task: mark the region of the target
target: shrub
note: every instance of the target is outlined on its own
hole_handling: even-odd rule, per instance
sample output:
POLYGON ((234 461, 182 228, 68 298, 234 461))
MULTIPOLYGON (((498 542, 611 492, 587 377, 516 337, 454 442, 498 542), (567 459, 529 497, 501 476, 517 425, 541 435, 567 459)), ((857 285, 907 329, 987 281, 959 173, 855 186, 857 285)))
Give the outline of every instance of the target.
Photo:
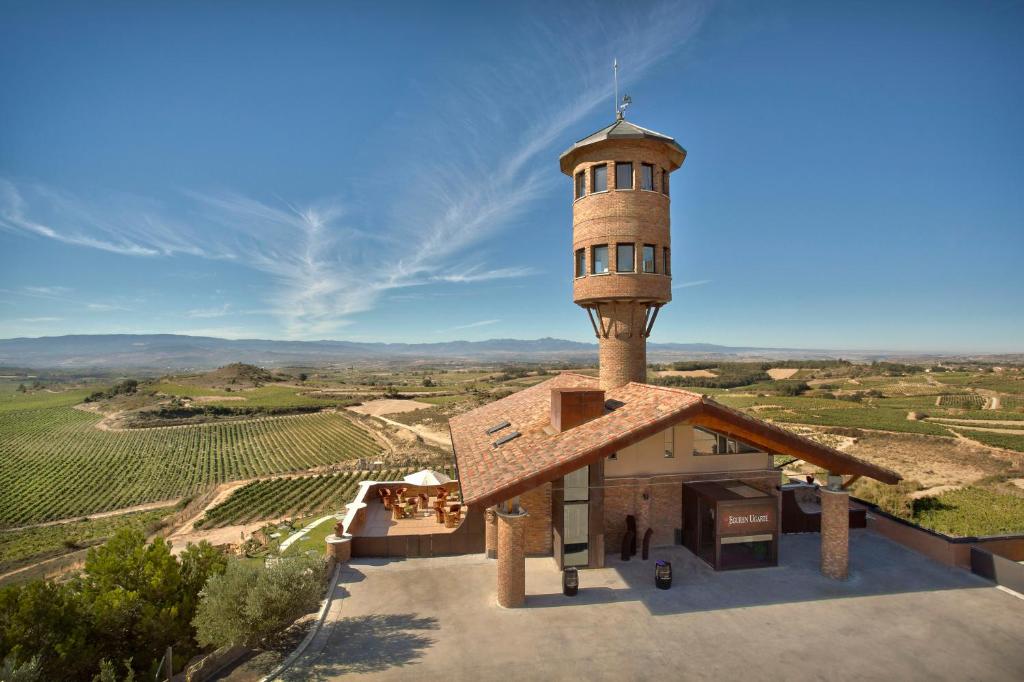
POLYGON ((322 558, 303 556, 278 560, 269 566, 236 560, 229 563, 224 574, 211 578, 204 589, 194 622, 198 640, 202 645, 216 647, 238 645, 251 647, 282 631, 303 615, 316 609, 321 597, 325 573, 325 565, 322 558))
POLYGON ((913 514, 913 501, 911 494, 921 489, 921 484, 916 481, 901 481, 893 486, 872 480, 863 480, 854 485, 854 496, 876 505, 882 511, 901 518, 910 519, 913 514))

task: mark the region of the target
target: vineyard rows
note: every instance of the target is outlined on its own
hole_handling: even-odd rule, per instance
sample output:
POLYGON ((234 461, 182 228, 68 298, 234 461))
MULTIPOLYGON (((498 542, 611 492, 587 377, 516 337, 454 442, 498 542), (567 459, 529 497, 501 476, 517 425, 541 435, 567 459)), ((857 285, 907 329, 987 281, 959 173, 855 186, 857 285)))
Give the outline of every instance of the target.
POLYGON ((18 410, 0 410, 0 527, 76 517, 144 503, 181 497, 229 480, 300 471, 362 457, 374 458, 381 448, 366 431, 341 414, 323 413, 257 420, 128 431, 103 431, 93 428, 100 416, 63 406, 18 410))
POLYGON ((982 409, 985 403, 985 397, 974 394, 944 394, 939 397, 938 406, 943 407, 966 409, 982 409))
POLYGON ((404 476, 408 471, 403 468, 372 472, 362 471, 313 476, 266 479, 252 482, 235 491, 227 500, 207 511, 203 519, 195 526, 205 528, 215 528, 260 520, 293 516, 306 516, 323 510, 339 511, 353 499, 358 482, 365 480, 392 480, 404 476))

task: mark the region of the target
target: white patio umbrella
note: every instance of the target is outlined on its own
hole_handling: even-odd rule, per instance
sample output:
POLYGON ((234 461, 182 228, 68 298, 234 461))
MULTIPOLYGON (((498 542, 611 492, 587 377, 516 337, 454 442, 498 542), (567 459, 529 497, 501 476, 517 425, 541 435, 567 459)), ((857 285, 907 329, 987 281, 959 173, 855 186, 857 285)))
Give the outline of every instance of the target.
POLYGON ((425 487, 439 486, 451 482, 452 479, 442 473, 427 469, 405 476, 403 480, 407 483, 414 486, 425 487))

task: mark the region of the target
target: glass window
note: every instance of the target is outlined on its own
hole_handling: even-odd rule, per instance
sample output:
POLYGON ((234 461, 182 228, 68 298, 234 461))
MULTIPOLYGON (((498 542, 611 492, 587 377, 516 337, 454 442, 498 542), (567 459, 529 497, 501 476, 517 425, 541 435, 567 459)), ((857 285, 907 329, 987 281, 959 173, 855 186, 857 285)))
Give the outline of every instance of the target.
POLYGON ((655 255, 655 245, 646 244, 643 246, 642 257, 642 271, 645 273, 652 273, 656 272, 655 255))
POLYGON ((616 172, 616 189, 633 189, 633 165, 629 162, 621 162, 615 164, 616 172))
POLYGON ((585 171, 580 171, 575 174, 575 196, 577 199, 586 195, 586 186, 585 171))
POLYGON ((763 451, 749 444, 703 428, 695 427, 694 432, 694 455, 716 455, 733 454, 756 453, 763 451))
POLYGON ((654 191, 654 168, 652 164, 642 164, 641 169, 641 190, 654 191))
POLYGON ((607 190, 607 165, 600 165, 592 166, 593 184, 593 192, 602 192, 607 190))
POLYGON ((664 431, 664 458, 674 458, 674 428, 670 428, 664 431))
POLYGON ((582 277, 586 275, 585 258, 585 249, 577 249, 575 253, 575 277, 582 277))
POLYGON ((585 466, 568 474, 563 477, 564 489, 564 501, 585 501, 589 499, 589 466, 585 466))
POLYGON ((564 505, 564 511, 563 566, 586 566, 589 561, 588 542, 589 518, 589 505, 585 502, 577 502, 564 505))
POLYGON ((599 245, 592 248, 592 274, 609 273, 608 249, 608 245, 599 245))
POLYGON ((617 272, 635 272, 635 248, 633 244, 629 243, 621 243, 617 244, 616 253, 617 260, 616 267, 617 272))
POLYGON ((669 196, 669 175, 668 171, 662 170, 662 191, 664 195, 669 196))
POLYGON ((667 247, 663 247, 663 272, 667 275, 671 275, 670 256, 670 249, 667 247))

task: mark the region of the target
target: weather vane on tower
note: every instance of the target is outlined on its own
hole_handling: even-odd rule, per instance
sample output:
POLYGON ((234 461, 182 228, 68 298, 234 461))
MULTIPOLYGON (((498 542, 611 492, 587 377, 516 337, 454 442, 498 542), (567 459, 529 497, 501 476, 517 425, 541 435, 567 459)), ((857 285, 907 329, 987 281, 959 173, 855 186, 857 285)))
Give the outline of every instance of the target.
POLYGON ((613 63, 614 85, 614 99, 616 119, 621 121, 624 117, 624 112, 632 102, 631 98, 628 94, 624 94, 620 103, 618 96, 618 71, 619 67, 617 59, 615 58, 613 63))

